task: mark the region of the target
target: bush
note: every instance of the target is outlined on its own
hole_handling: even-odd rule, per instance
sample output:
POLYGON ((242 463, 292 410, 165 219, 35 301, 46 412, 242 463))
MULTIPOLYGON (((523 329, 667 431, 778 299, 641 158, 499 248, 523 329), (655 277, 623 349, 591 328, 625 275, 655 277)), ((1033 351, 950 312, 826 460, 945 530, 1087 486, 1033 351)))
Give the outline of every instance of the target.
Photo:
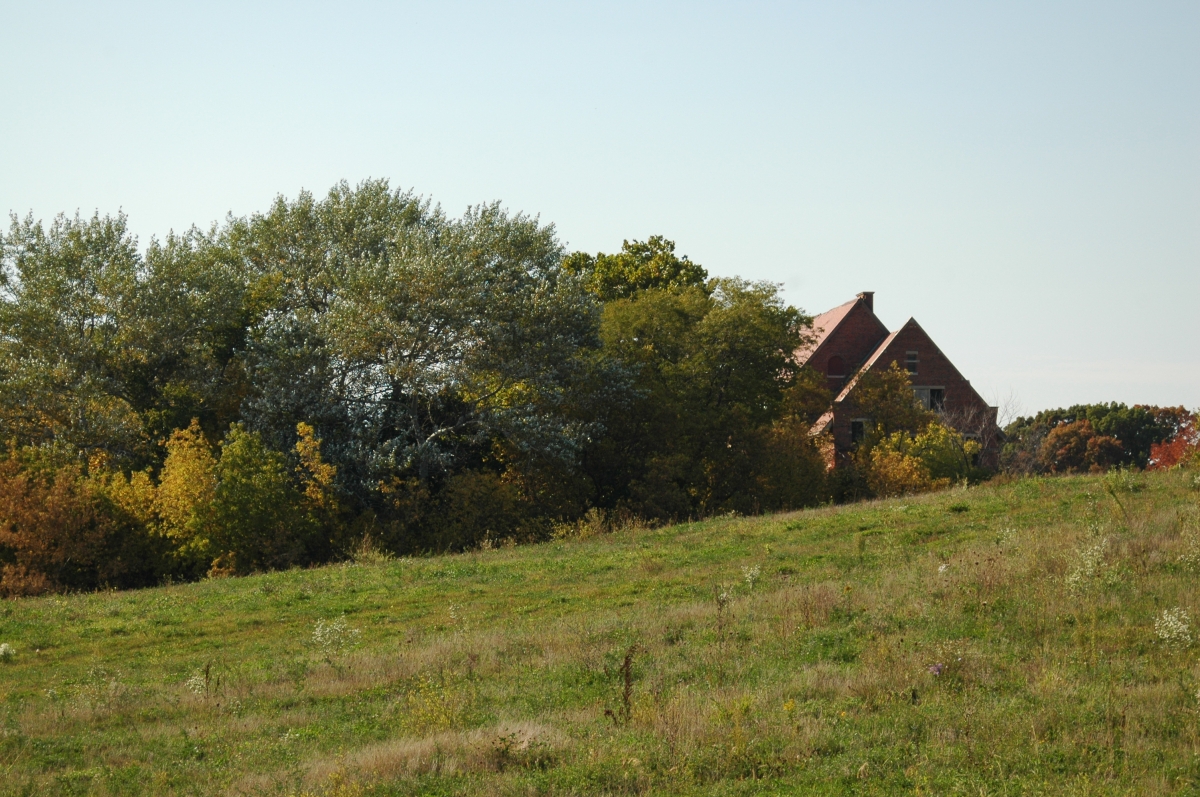
POLYGON ((941 489, 956 481, 978 479, 986 473, 974 465, 981 447, 977 441, 965 439, 960 433, 936 421, 932 421, 919 433, 911 436, 904 432, 897 432, 882 438, 866 454, 866 479, 872 493, 878 496, 892 496, 941 489))
POLYGON ((167 455, 160 476, 155 499, 155 509, 160 523, 159 529, 175 545, 175 556, 185 575, 201 575, 213 557, 211 537, 212 508, 217 482, 217 461, 195 418, 194 418, 188 428, 174 431, 165 444, 167 455))
POLYGON ((300 564, 307 560, 307 549, 316 530, 310 516, 301 510, 299 494, 292 485, 284 456, 267 448, 257 433, 247 431, 239 424, 233 424, 221 446, 221 455, 216 467, 217 478, 209 514, 210 551, 219 555, 214 564, 214 572, 245 573, 300 564))
POLYGON ((23 470, 18 459, 11 457, 0 464, 0 594, 10 597, 59 590, 90 590, 104 587, 127 588, 154 585, 161 571, 166 546, 151 533, 147 523, 149 500, 145 490, 152 487, 146 474, 135 474, 131 479, 119 474, 101 474, 87 478, 78 465, 66 466, 50 474, 23 470))
POLYGON ((931 476, 929 470, 919 458, 887 445, 878 445, 870 453, 870 465, 867 471, 867 482, 873 494, 882 497, 889 497, 930 491, 948 486, 949 479, 934 480, 931 476))

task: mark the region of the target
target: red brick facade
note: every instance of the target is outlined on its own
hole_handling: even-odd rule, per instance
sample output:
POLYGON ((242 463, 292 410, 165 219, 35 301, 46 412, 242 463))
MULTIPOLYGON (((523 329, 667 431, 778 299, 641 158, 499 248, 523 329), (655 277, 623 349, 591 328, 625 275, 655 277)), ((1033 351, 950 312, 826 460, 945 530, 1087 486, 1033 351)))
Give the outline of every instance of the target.
POLYGON ((831 434, 837 454, 844 454, 854 447, 854 422, 870 420, 854 417, 852 395, 858 377, 874 369, 888 369, 893 362, 909 371, 914 391, 925 406, 940 412, 945 422, 965 435, 979 439, 984 446, 983 462, 990 465, 996 456, 998 443, 997 410, 986 403, 913 318, 891 335, 873 311, 873 293, 861 293, 856 299, 817 317, 814 321, 815 342, 797 352, 797 362, 827 375, 828 385, 836 397, 830 411, 814 425, 813 434, 826 433, 831 434))
POLYGON ((827 386, 836 396, 888 335, 888 330, 873 312, 873 294, 863 293, 854 300, 818 316, 814 321, 815 343, 804 353, 802 362, 827 376, 827 386))

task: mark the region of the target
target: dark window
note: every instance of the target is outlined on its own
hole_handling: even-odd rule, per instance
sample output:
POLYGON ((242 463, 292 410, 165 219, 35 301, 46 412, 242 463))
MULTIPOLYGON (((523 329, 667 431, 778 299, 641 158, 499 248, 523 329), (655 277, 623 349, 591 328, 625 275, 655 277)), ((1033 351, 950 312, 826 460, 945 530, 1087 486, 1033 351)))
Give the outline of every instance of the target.
POLYGON ((845 376, 845 364, 843 358, 839 356, 832 356, 827 363, 827 376, 831 378, 841 378, 845 376))
POLYGON ((945 390, 942 388, 931 388, 929 391, 929 409, 940 412, 944 409, 945 397, 945 390))
POLYGON ((850 422, 851 436, 851 440, 856 443, 862 441, 865 436, 865 422, 861 420, 854 420, 850 422))
POLYGON ((918 352, 914 351, 908 351, 906 357, 906 365, 908 373, 915 374, 918 372, 918 352))

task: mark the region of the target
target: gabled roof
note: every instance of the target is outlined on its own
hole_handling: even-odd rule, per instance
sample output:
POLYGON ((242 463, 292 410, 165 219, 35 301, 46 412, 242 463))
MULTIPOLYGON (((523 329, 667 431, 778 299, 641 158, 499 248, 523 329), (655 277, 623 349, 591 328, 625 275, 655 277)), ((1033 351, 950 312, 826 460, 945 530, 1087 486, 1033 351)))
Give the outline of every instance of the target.
MULTIPOLYGON (((871 370, 885 353, 897 336, 902 332, 912 327, 916 327, 934 347, 940 354, 940 350, 930 337, 914 318, 910 318, 906 323, 883 340, 854 376, 848 381, 843 389, 835 399, 835 404, 844 401, 855 387, 864 374, 871 370)), ((986 403, 978 394, 953 363, 947 357, 945 363, 963 382, 967 389, 971 390, 981 403, 986 403)))
POLYGON ((915 319, 911 318, 905 325, 888 335, 880 344, 854 375, 846 384, 840 394, 836 397, 835 402, 842 402, 856 386, 861 377, 871 369, 899 334, 911 324, 916 324, 915 319))
POLYGON ((827 338, 845 318, 854 307, 862 299, 856 298, 843 304, 816 316, 813 321, 813 338, 811 342, 796 351, 797 365, 802 365, 812 357, 827 338))

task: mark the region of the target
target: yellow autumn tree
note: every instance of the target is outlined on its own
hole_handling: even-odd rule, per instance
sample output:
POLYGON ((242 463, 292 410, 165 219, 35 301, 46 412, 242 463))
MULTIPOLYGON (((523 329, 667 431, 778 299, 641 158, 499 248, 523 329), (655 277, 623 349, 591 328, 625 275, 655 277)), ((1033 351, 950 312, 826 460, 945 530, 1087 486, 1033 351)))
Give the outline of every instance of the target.
POLYGON ((155 501, 155 508, 159 519, 161 532, 176 544, 184 558, 205 561, 209 553, 209 533, 207 521, 217 486, 217 462, 196 418, 187 428, 175 430, 165 444, 167 454, 160 476, 155 501))
POLYGON ((320 451, 321 441, 316 435, 313 427, 309 423, 299 422, 296 428, 298 438, 295 447, 295 452, 299 460, 296 470, 299 477, 306 506, 311 511, 317 514, 328 515, 336 514, 339 505, 334 491, 334 481, 337 471, 336 467, 324 462, 320 451))

